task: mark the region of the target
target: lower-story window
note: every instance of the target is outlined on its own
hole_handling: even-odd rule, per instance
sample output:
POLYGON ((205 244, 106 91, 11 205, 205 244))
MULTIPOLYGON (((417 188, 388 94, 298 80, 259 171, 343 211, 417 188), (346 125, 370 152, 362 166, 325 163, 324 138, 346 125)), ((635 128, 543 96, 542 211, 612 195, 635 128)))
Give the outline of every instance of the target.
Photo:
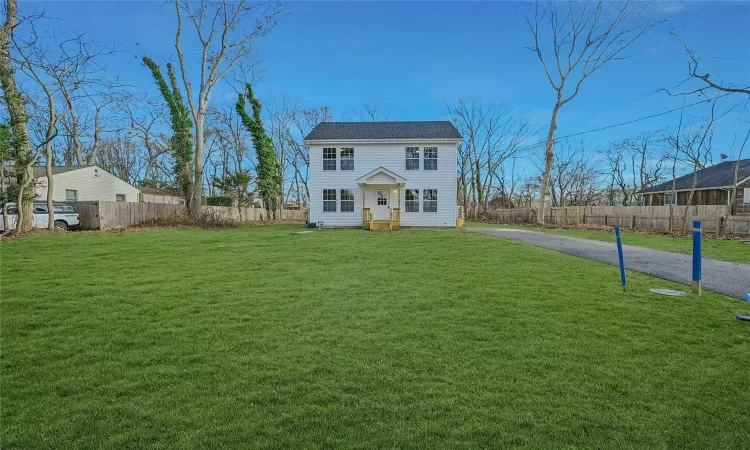
POLYGON ((437 189, 423 189, 423 212, 437 212, 437 189))
POLYGON ((341 212, 354 212, 354 195, 352 190, 348 189, 343 189, 340 191, 341 199, 340 197, 341 202, 341 206, 340 208, 341 212))
POLYGON ((336 212, 336 189, 323 189, 323 212, 336 212))
POLYGON ((419 212, 419 190, 415 189, 407 189, 405 192, 405 212, 419 212))

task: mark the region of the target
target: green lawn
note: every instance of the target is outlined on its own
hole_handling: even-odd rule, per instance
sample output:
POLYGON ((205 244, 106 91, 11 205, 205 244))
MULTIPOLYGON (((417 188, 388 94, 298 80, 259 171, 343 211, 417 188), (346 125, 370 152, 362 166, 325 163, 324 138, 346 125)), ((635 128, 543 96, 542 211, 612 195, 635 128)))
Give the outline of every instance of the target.
MULTIPOLYGON (((692 254, 692 237, 673 236, 632 232, 627 229, 622 229, 622 244, 639 246, 688 254, 692 254)), ((707 257, 745 263, 750 263, 750 245, 737 240, 723 240, 703 238, 703 256, 707 257)), ((614 231, 559 229, 551 229, 532 227, 523 227, 527 229, 531 229, 542 232, 590 239, 614 243, 616 241, 614 231)), ((473 222, 467 222, 466 227, 520 228, 522 226, 514 226, 473 222)))
POLYGON ((2 402, 0 448, 491 448, 748 448, 750 424, 750 323, 735 320, 736 312, 750 313, 750 304, 713 294, 680 298, 653 296, 647 288, 677 286, 637 273, 629 274, 629 293, 620 293, 617 268, 514 242, 471 233, 419 232, 370 233, 359 230, 322 231, 303 236, 290 236, 291 227, 258 227, 223 230, 175 229, 115 233, 77 233, 33 236, 0 244, 2 402))

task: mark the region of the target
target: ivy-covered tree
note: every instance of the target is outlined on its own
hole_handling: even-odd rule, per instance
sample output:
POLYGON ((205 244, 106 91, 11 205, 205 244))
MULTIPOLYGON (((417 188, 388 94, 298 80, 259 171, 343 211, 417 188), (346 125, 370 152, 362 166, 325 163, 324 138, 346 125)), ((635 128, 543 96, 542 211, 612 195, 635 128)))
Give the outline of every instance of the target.
POLYGON ((4 10, 6 19, 0 26, 0 82, 12 132, 11 136, 12 142, 11 151, 14 162, 15 174, 18 181, 18 215, 15 233, 21 234, 30 231, 33 227, 33 173, 32 169, 38 155, 32 151, 29 134, 28 123, 29 117, 26 111, 23 97, 16 82, 14 69, 11 56, 11 46, 14 30, 19 25, 17 0, 6 0, 4 10))
POLYGON ((251 206, 253 201, 253 195, 249 190, 249 186, 252 178, 249 172, 241 170, 234 172, 229 172, 222 178, 214 177, 213 182, 214 186, 221 190, 223 194, 232 198, 234 204, 238 209, 240 220, 243 220, 242 213, 242 208, 251 206))
POLYGON ((193 143, 191 130, 193 125, 189 112, 183 100, 171 63, 166 64, 171 87, 165 81, 158 65, 150 58, 144 57, 143 62, 151 71, 153 77, 169 109, 173 134, 170 141, 170 149, 175 161, 174 171, 177 185, 181 194, 185 197, 188 209, 195 213, 200 210, 200 205, 191 206, 194 182, 192 176, 193 143))
POLYGON ((278 183, 278 166, 272 141, 266 133, 261 118, 261 103, 254 95, 251 85, 247 83, 245 89, 245 94, 239 94, 236 108, 244 126, 251 133, 253 145, 257 156, 257 178, 256 182, 258 194, 262 201, 268 217, 276 217, 281 189, 278 183), (245 97, 252 106, 252 116, 248 115, 245 109, 245 97))
POLYGON ((4 123, 0 123, 0 204, 2 207, 2 212, 3 230, 8 230, 7 210, 4 206, 7 201, 9 200, 8 191, 5 184, 6 175, 5 170, 5 164, 11 160, 12 135, 10 126, 4 123))

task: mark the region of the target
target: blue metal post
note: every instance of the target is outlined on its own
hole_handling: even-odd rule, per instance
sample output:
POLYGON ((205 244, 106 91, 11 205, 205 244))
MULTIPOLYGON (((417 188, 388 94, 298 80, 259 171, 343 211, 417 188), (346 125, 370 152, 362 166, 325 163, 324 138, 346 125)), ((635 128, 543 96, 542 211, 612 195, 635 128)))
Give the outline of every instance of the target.
POLYGON ((700 295, 702 290, 701 283, 702 259, 702 226, 701 221, 697 220, 693 222, 693 257, 692 280, 692 292, 697 295, 700 295))
POLYGON ((623 254, 621 239, 620 231, 620 227, 616 225, 615 229, 616 239, 618 252, 618 256, 620 271, 622 290, 626 292, 626 281, 624 261, 623 254))

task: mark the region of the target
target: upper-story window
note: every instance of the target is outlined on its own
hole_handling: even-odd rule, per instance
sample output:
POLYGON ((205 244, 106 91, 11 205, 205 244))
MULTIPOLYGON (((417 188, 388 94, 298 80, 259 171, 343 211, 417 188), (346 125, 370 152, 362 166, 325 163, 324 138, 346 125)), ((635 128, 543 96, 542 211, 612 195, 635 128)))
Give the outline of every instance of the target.
POLYGON ((354 148, 340 148, 340 170, 354 170, 354 148))
POLYGON ((419 170, 419 147, 406 147, 406 170, 419 170))
POLYGON ((437 161, 438 147, 424 147, 423 166, 424 170, 437 170, 437 161))
POLYGON ((323 148, 323 171, 336 171, 336 161, 337 157, 336 152, 336 148, 323 148))

